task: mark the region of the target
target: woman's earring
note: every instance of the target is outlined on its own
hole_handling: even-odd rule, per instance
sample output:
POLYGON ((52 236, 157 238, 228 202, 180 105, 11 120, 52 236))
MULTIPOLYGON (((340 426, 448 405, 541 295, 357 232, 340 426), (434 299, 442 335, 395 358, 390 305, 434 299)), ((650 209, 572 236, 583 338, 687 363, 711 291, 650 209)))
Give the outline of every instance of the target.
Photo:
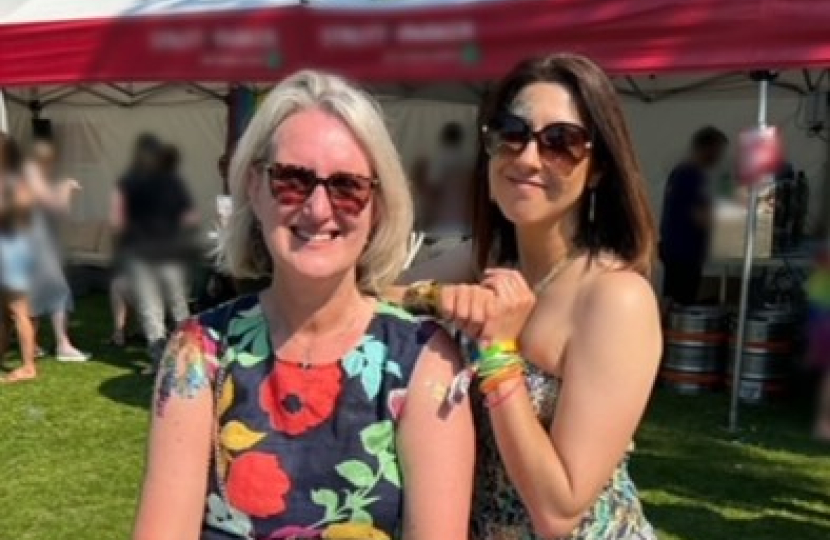
POLYGON ((590 193, 589 208, 589 215, 588 217, 589 223, 594 223, 595 217, 596 193, 596 188, 592 188, 590 193))

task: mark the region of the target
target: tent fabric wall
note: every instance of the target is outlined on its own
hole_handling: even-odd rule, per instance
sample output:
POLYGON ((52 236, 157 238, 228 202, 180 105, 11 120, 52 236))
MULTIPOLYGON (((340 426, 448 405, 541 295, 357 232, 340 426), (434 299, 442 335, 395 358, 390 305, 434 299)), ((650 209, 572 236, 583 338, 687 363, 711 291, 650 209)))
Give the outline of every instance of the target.
MULTIPOLYGON (((153 104, 137 108, 121 108, 110 106, 57 105, 47 109, 41 116, 52 120, 55 136, 60 148, 60 166, 63 174, 78 179, 83 188, 74 201, 71 215, 76 219, 102 219, 107 216, 112 189, 128 164, 136 137, 143 132, 154 133, 167 142, 176 145, 181 153, 183 174, 191 189, 196 203, 205 216, 213 216, 214 197, 222 189, 217 170, 217 160, 224 151, 227 110, 223 103, 212 101, 202 101, 180 105, 153 104)), ((27 109, 15 105, 11 110, 11 133, 23 141, 28 141, 31 129, 31 115, 27 109)))
POLYGON ((434 155, 438 144, 441 129, 449 122, 457 122, 465 128, 466 153, 472 154, 475 144, 476 136, 475 131, 476 107, 469 104, 446 103, 413 99, 381 99, 384 115, 392 137, 398 149, 405 167, 409 170, 416 160, 434 155))
POLYGON ((29 120, 28 110, 24 107, 6 97, 5 102, 8 126, 8 132, 12 134, 17 134, 22 133, 23 129, 22 125, 28 122, 29 120))
MULTIPOLYGON (((109 190, 126 165, 133 140, 141 131, 151 131, 179 146, 182 152, 184 173, 204 216, 213 217, 214 197, 221 190, 215 162, 223 151, 227 113, 226 105, 215 100, 184 101, 184 95, 176 105, 149 103, 137 108, 67 104, 48 107, 42 115, 53 120, 57 136, 62 140, 64 172, 83 181, 84 187, 72 212, 78 219, 103 218, 106 214, 109 190)), ((716 125, 734 139, 741 128, 753 125, 757 116, 757 99, 750 91, 693 94, 648 104, 632 98, 624 98, 624 108, 647 181, 654 214, 660 215, 664 184, 670 170, 684 156, 692 133, 704 124, 716 125)), ((471 143, 475 127, 476 105, 380 96, 381 103, 393 138, 406 167, 410 167, 416 159, 433 155, 441 128, 447 121, 454 120, 465 126, 471 143)), ((819 194, 826 169, 826 142, 800 129, 802 108, 801 97, 773 89, 769 104, 769 121, 781 129, 788 148, 788 156, 797 168, 805 170, 815 193, 819 194)), ((9 102, 11 132, 26 139, 31 119, 29 110, 9 102)), ((813 197, 812 219, 816 218, 819 197, 813 197)), ((167 94, 166 99, 177 101, 177 94, 167 94)))
MULTIPOLYGON (((733 163, 738 133, 742 129, 756 125, 758 110, 758 97, 733 97, 729 95, 699 96, 693 94, 683 98, 654 103, 645 103, 631 99, 625 99, 624 106, 634 141, 649 185, 650 199, 656 214, 660 215, 665 181, 673 166, 685 156, 693 132, 700 127, 711 124, 725 132, 731 141, 729 152, 733 163)), ((827 165, 827 144, 819 137, 809 136, 807 131, 801 127, 803 106, 799 97, 788 93, 782 94, 773 90, 769 101, 768 124, 778 126, 786 146, 786 156, 798 170, 804 170, 811 184, 812 193, 820 192, 827 165)), ((817 204, 819 197, 813 197, 810 217, 815 219, 819 210, 817 204)))

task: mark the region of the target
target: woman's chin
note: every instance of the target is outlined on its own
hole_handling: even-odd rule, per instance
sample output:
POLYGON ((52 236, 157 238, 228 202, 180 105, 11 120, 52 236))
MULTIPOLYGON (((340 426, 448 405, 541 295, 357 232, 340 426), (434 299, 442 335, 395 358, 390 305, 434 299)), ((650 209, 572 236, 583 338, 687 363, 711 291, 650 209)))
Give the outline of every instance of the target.
POLYGON ((309 287, 313 287, 331 280, 340 279, 354 268, 354 263, 350 261, 339 262, 335 257, 318 254, 307 254, 296 254, 283 264, 281 273, 285 276, 291 276, 295 280, 308 281, 309 287))
POLYGON ((509 204, 501 205, 501 211, 507 220, 517 227, 531 226, 542 221, 542 213, 529 204, 522 202, 518 202, 509 204))

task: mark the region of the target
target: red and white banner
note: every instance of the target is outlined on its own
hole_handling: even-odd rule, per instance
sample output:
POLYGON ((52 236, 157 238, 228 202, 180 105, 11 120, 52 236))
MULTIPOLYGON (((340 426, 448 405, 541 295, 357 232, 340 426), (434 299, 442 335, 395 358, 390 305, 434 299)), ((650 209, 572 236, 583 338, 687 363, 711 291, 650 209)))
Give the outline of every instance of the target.
POLYGON ((401 0, 336 2, 268 0, 182 2, 174 0, 18 0, 16 9, 0 6, 0 86, 63 83, 149 81, 272 81, 302 67, 327 68, 358 80, 406 82, 488 80, 501 76, 522 57, 558 51, 570 51, 588 55, 612 73, 649 73, 830 66, 830 5, 816 0, 520 0, 401 0))

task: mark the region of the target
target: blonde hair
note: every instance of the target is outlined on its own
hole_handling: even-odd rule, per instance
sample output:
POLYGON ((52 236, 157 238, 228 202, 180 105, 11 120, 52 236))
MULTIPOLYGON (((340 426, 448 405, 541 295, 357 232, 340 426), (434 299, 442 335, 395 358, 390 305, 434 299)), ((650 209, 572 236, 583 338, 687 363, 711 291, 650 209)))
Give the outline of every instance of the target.
POLYGON ((303 70, 286 79, 274 88, 263 102, 239 141, 230 165, 229 180, 234 209, 226 229, 222 235, 217 253, 221 264, 236 278, 260 278, 273 275, 272 262, 248 198, 247 184, 250 173, 255 164, 272 160, 273 134, 288 117, 302 110, 318 108, 336 117, 348 126, 367 154, 379 183, 374 199, 377 222, 357 263, 357 285, 363 292, 375 294, 394 283, 402 270, 407 256, 408 239, 412 228, 413 216, 412 202, 402 165, 376 102, 365 93, 336 76, 311 70, 303 70))

